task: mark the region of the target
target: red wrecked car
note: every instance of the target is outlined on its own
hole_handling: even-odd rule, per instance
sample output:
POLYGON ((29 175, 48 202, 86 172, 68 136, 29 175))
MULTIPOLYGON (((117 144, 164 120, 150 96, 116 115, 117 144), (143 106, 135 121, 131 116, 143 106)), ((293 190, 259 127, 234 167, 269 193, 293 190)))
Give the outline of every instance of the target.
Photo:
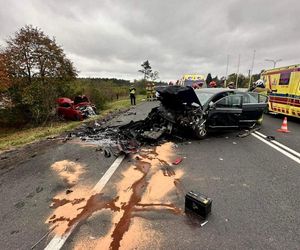
POLYGON ((96 108, 89 100, 85 95, 81 95, 83 96, 76 96, 73 101, 70 99, 65 97, 59 98, 55 101, 58 105, 56 111, 59 117, 70 120, 82 120, 91 116, 96 115, 96 108))

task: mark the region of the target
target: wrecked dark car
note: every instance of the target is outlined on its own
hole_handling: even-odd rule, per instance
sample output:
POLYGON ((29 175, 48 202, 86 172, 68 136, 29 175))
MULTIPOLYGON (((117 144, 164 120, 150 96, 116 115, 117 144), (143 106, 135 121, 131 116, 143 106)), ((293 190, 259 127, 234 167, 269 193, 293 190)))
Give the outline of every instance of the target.
MULTIPOLYGON (((74 133, 78 137, 85 141, 89 141, 98 144, 100 148, 104 150, 106 155, 136 152, 141 145, 154 145, 164 140, 174 139, 182 141, 188 138, 195 137, 199 139, 204 138, 209 130, 218 129, 252 128, 247 132, 257 129, 253 127, 262 119, 263 112, 267 105, 267 97, 254 93, 231 89, 212 88, 196 90, 190 87, 174 86, 156 88, 158 98, 160 105, 152 109, 148 115, 144 120, 134 121, 124 125, 110 127, 105 125, 105 121, 101 125, 97 123, 93 126, 88 126, 74 133)), ((247 136, 242 133, 241 137, 247 136)))
POLYGON ((68 120, 80 120, 80 121, 91 116, 96 115, 96 107, 91 103, 87 97, 83 95, 84 96, 76 96, 73 102, 71 99, 63 97, 64 98, 59 98, 55 101, 58 105, 56 112, 58 116, 68 120))
POLYGON ((158 115, 164 119, 163 127, 169 128, 165 130, 170 132, 174 128, 179 128, 191 130, 198 139, 206 137, 208 129, 223 129, 246 128, 254 127, 260 120, 267 105, 267 97, 254 93, 245 92, 233 89, 210 88, 195 90, 189 87, 173 86, 165 88, 157 88, 157 90, 161 104, 160 106, 151 111, 150 115, 154 113, 158 115))

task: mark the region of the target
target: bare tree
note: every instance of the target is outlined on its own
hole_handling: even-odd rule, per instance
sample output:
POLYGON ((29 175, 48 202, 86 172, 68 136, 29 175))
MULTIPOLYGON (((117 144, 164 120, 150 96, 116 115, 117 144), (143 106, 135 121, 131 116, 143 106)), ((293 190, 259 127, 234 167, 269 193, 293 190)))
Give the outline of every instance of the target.
POLYGON ((137 71, 144 74, 144 79, 146 80, 150 78, 151 78, 152 71, 152 67, 150 65, 149 61, 147 60, 141 64, 142 69, 137 71))
POLYGON ((151 80, 154 81, 158 79, 159 79, 159 72, 157 71, 155 71, 151 73, 150 76, 151 80))

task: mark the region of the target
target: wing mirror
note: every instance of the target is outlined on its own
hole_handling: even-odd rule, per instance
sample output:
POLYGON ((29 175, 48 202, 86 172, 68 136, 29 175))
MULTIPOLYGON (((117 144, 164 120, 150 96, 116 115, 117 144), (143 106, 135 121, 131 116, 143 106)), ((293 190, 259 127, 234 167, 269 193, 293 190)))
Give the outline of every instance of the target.
POLYGON ((209 104, 209 108, 212 109, 213 109, 217 106, 216 105, 215 103, 211 101, 209 104))

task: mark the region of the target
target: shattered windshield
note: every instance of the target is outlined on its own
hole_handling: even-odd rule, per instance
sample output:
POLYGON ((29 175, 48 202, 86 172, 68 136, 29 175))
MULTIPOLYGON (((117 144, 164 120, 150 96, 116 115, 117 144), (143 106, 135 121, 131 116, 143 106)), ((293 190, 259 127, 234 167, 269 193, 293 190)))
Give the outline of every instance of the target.
POLYGON ((198 98, 199 99, 201 104, 204 105, 205 105, 210 98, 214 95, 213 93, 205 92, 198 92, 197 90, 196 94, 198 98))

